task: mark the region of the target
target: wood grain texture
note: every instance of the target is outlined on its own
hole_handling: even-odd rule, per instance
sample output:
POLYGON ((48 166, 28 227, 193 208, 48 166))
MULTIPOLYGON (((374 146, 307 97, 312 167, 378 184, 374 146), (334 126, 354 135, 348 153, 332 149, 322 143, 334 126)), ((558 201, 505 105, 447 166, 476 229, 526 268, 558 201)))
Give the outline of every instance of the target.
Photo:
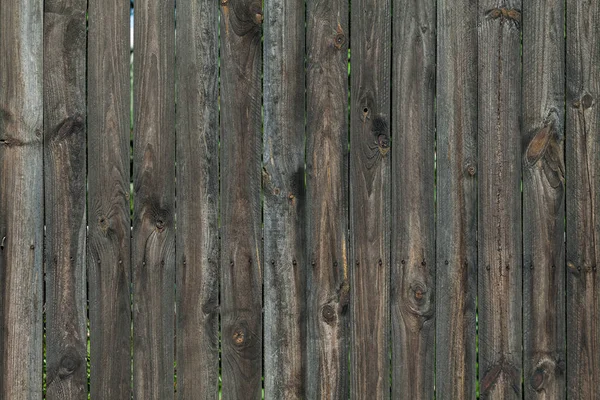
POLYGON ((436 294, 436 396, 442 399, 475 399, 477 378, 476 372, 476 313, 477 279, 477 31, 477 0, 439 0, 437 8, 437 154, 436 294))
POLYGON ((177 90, 177 233, 176 241, 177 267, 177 333, 176 337, 177 381, 177 399, 214 399, 218 396, 219 374, 219 336, 218 332, 219 272, 218 207, 219 184, 218 143, 219 138, 218 121, 218 4, 211 0, 179 2, 177 9, 177 48, 182 49, 178 54, 176 70, 177 90))
POLYGON ((88 65, 87 69, 88 137, 88 266, 90 335, 90 398, 113 399, 131 398, 131 305, 130 238, 131 234, 130 205, 130 92, 129 4, 120 0, 89 0, 88 11, 88 65))
POLYGON ((498 399, 521 399, 522 353, 522 261, 521 216, 521 81, 521 2, 517 0, 508 1, 499 9, 495 0, 479 1, 478 72, 478 151, 479 171, 478 260, 479 361, 480 394, 483 398, 498 399))
POLYGON ((306 205, 307 265, 307 310, 306 399, 347 399, 349 394, 348 355, 348 304, 349 300, 348 251, 348 98, 348 2, 341 0, 328 1, 318 0, 308 0, 307 4, 306 39, 307 63, 306 67, 307 135, 306 179, 307 193, 306 205))
POLYGON ((137 0, 135 4, 134 73, 134 129, 133 162, 134 205, 132 251, 133 287, 133 358, 134 399, 173 399, 174 393, 175 221, 175 86, 174 73, 175 51, 174 0, 137 0))
POLYGON ((390 397, 389 367, 390 245, 390 69, 391 64, 390 49, 391 33, 390 0, 358 0, 352 4, 351 15, 352 37, 351 75, 350 186, 350 228, 352 263, 350 278, 351 341, 350 358, 350 398, 355 399, 372 398, 385 399, 390 397))
POLYGON ((564 1, 523 1, 523 149, 523 309, 524 395, 526 399, 554 399, 565 398, 565 333, 564 204, 565 196, 563 131, 564 109, 564 1))
POLYGON ((597 21, 600 16, 600 2, 587 0, 581 1, 567 0, 566 81, 566 125, 567 239, 567 306, 567 390, 569 399, 597 399, 600 382, 600 284, 597 269, 600 258, 600 190, 598 186, 600 177, 600 113, 597 102, 600 95, 600 48, 598 44, 600 29, 597 21))
POLYGON ((43 141, 43 2, 39 0, 0 1, 0 398, 15 400, 36 399, 42 397, 42 339, 43 331, 42 314, 43 292, 43 141))
POLYGON ((86 79, 86 20, 87 2, 83 0, 46 0, 44 11, 44 161, 46 238, 45 242, 46 290, 46 399, 87 399, 87 308, 86 285, 86 238, 87 234, 86 207, 86 79))
POLYGON ((306 347, 305 290, 306 272, 305 241, 305 148, 304 125, 305 98, 304 51, 305 47, 304 0, 265 0, 264 47, 264 121, 263 160, 264 282, 264 397, 275 399, 305 399, 304 358, 306 347))
POLYGON ((435 256, 434 148, 435 130, 434 100, 435 96, 436 20, 435 0, 396 0, 393 4, 394 10, 403 10, 394 14, 392 98, 393 109, 392 116, 392 235, 391 309, 392 321, 392 398, 432 399, 434 391, 435 343, 435 256))
POLYGON ((261 110, 262 100, 261 80, 262 60, 261 43, 262 3, 257 0, 222 0, 220 25, 221 85, 221 157, 220 161, 221 185, 221 282, 220 291, 221 327, 222 399, 256 399, 262 397, 262 274, 261 177, 261 110))

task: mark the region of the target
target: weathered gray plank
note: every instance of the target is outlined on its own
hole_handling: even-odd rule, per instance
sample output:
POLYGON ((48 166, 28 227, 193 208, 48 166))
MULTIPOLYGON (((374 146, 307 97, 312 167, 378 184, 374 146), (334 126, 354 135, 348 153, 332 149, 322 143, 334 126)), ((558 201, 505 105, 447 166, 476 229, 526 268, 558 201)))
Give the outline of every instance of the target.
POLYGON ((434 149, 435 127, 434 106, 435 90, 436 22, 435 0, 412 1, 395 0, 393 6, 398 12, 394 13, 392 100, 393 141, 392 152, 392 270, 391 274, 392 350, 392 398, 409 398, 432 399, 434 390, 435 344, 435 250, 434 149))
POLYGON ((521 1, 511 0, 498 7, 496 0, 479 1, 478 80, 478 146, 479 176, 478 257, 479 362, 480 394, 486 398, 497 399, 521 398, 522 350, 522 253, 521 230, 521 129, 520 125, 521 107, 521 57, 520 53, 521 1))
POLYGON ((221 76, 221 157, 220 161, 221 207, 221 296, 222 392, 223 399, 261 399, 262 357, 262 288, 261 193, 261 76, 262 62, 261 41, 262 3, 258 0, 221 0, 220 34, 221 40, 220 56, 221 76))
POLYGON ((564 105, 564 2, 559 0, 545 1, 523 1, 523 159, 523 298, 524 394, 526 399, 554 399, 565 398, 565 333, 564 202, 565 197, 563 131, 564 105))
POLYGON ((87 338, 86 257, 86 102, 85 98, 86 34, 86 22, 87 0, 46 0, 44 14, 44 153, 45 207, 46 237, 45 241, 46 291, 46 354, 47 370, 46 399, 87 399, 87 338))
POLYGON ((390 0, 356 0, 351 7, 352 44, 351 68, 350 195, 351 261, 352 265, 350 276, 351 341, 350 360, 351 384, 350 393, 351 399, 375 398, 382 399, 389 398, 389 348, 390 228, 390 80, 390 41, 391 35, 390 0))
POLYGON ((175 51, 174 0, 137 0, 135 4, 134 73, 134 132, 133 161, 134 207, 132 247, 133 291, 133 373, 134 398, 139 399, 158 399, 165 400, 174 398, 174 337, 175 273, 175 89, 174 71, 175 51))
POLYGON ((218 4, 211 0, 179 2, 177 8, 177 48, 181 49, 177 57, 176 75, 177 83, 177 201, 177 323, 176 347, 177 369, 177 398, 182 399, 214 399, 218 396, 219 355, 218 318, 219 286, 218 193, 219 189, 218 138, 218 4))
POLYGON ((43 326, 42 322, 43 236, 43 92, 43 2, 39 0, 0 1, 0 398, 14 400, 42 398, 42 344, 43 326))
POLYGON ((87 84, 88 120, 88 267, 90 334, 90 394, 93 399, 131 398, 131 323, 130 288, 131 284, 130 263, 130 92, 129 5, 121 0, 89 0, 88 11, 88 79, 87 84))
POLYGON ((435 294, 436 316, 436 392, 441 399, 476 399, 476 312, 477 276, 477 107, 477 0, 439 0, 437 8, 437 159, 436 290, 435 294))
POLYGON ((600 45, 600 26, 597 21, 600 14, 600 2, 593 0, 567 0, 566 46, 566 126, 567 238, 567 390, 569 399, 591 399, 597 397, 600 384, 600 286, 597 273, 597 267, 600 260, 600 206, 600 189, 599 185, 600 173, 600 113, 597 103, 600 93, 600 45))
POLYGON ((264 203, 263 210, 264 232, 264 392, 265 398, 280 399, 305 399, 304 354, 306 349, 305 290, 306 271, 305 242, 305 199, 304 82, 304 46, 305 42, 304 21, 304 0, 265 0, 264 49, 264 103, 263 182, 264 203))
POLYGON ((307 310, 306 399, 348 399, 349 388, 348 371, 348 307, 349 297, 348 252, 348 133, 347 113, 348 85, 348 3, 343 0, 310 0, 306 2, 307 12, 306 33, 307 63, 306 67, 307 133, 306 184, 307 188, 306 207, 306 223, 307 247, 305 264, 307 269, 307 310))

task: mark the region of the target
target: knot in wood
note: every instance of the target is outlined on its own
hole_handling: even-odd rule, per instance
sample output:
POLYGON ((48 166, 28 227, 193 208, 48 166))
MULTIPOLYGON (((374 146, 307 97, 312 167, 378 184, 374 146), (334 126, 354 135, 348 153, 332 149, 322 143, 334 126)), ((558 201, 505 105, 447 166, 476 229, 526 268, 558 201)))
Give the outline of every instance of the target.
POLYGON ((334 40, 334 46, 338 49, 342 49, 346 41, 345 36, 343 33, 339 33, 335 35, 334 40))
POLYGON ((330 325, 331 325, 335 322, 336 318, 335 310, 334 309, 331 305, 327 304, 322 308, 322 317, 325 322, 330 325))
POLYGON ((244 345, 246 341, 246 332, 244 328, 241 327, 235 328, 232 336, 233 344, 238 347, 240 347, 244 345))
POLYGON ((537 368, 534 372, 530 378, 530 384, 532 388, 536 391, 540 391, 543 387, 543 385, 545 378, 545 372, 543 368, 537 368))
POLYGON ((66 354, 61 358, 58 374, 60 379, 63 379, 73 374, 79 367, 82 363, 81 358, 77 354, 77 352, 73 349, 68 349, 66 354))

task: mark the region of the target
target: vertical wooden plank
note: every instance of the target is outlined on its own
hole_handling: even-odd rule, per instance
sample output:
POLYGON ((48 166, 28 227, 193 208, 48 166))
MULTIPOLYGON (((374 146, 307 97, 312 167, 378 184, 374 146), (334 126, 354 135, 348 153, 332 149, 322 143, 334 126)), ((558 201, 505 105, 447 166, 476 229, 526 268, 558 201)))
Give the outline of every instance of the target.
POLYGON ((548 1, 527 1, 523 3, 523 157, 523 308, 524 395, 526 399, 554 399, 565 398, 565 328, 564 209, 565 197, 563 131, 564 107, 564 2, 560 0, 548 1))
POLYGON ((373 398, 384 399, 389 397, 389 315, 390 249, 390 154, 390 49, 391 35, 390 0, 357 0, 351 7, 352 44, 350 163, 350 234, 353 267, 350 274, 351 334, 351 385, 350 394, 352 399, 373 398))
POLYGON ((478 108, 479 210, 478 223, 479 265, 478 282, 480 395, 492 399, 521 398, 522 354, 522 253, 521 230, 521 139, 520 135, 521 97, 521 59, 520 50, 521 0, 509 0, 499 7, 496 1, 486 0, 479 2, 478 81, 478 108))
POLYGON ((43 293, 42 289, 43 209, 43 65, 43 2, 39 0, 4 1, 0 2, 0 398, 15 400, 42 398, 42 311, 43 293))
POLYGON ((86 247, 87 224, 86 217, 86 111, 85 88, 86 22, 87 0, 47 0, 44 6, 44 159, 46 240, 45 244, 46 276, 46 351, 47 358, 46 399, 87 399, 87 342, 86 247))
POLYGON ((134 208, 132 250, 133 284, 133 360, 134 399, 170 399, 174 397, 174 351, 175 233, 175 82, 174 65, 175 57, 174 0, 136 0, 135 5, 134 54, 134 138, 133 157, 134 208))
POLYGON ((177 328, 177 398, 182 399, 213 399, 218 396, 219 372, 218 298, 219 268, 218 209, 219 174, 218 153, 218 4, 211 0, 179 2, 177 6, 177 48, 182 50, 178 52, 176 69, 177 89, 177 215, 177 328))
POLYGON ((88 0, 88 77, 87 88, 88 110, 88 262, 90 337, 90 398, 114 398, 127 399, 131 397, 131 310, 130 235, 130 81, 129 4, 120 0, 88 0))
POLYGON ((476 307, 477 283, 477 102, 477 0, 439 0, 437 11, 437 158, 436 293, 436 393, 444 398, 459 399, 475 399, 477 378, 476 363, 476 307))
POLYGON ((435 358, 435 251, 434 146, 435 131, 434 104, 435 93, 436 17, 435 1, 429 0, 417 1, 395 0, 394 12, 392 115, 393 126, 392 173, 392 300, 392 398, 433 398, 435 358))
POLYGON ((348 254, 348 92, 348 3, 344 0, 307 0, 306 36, 307 60, 306 70, 307 132, 306 182, 307 190, 306 220, 307 250, 307 320, 306 399, 347 399, 349 394, 348 365, 348 305, 349 299, 348 254))
POLYGON ((600 206, 600 189, 599 185, 600 173, 600 113, 597 102, 600 95, 600 46, 600 27, 597 22, 600 15, 600 2, 593 0, 567 0, 567 5, 566 100, 566 125, 567 149, 566 153, 567 211, 567 389, 569 398, 578 399, 596 398, 600 384, 600 286, 597 269, 600 258, 600 206))
POLYGON ((306 348, 305 291, 306 268, 305 253, 305 167, 304 114, 305 108, 304 87, 305 81, 304 70, 305 18, 304 0, 265 0, 264 57, 264 135, 263 143, 264 245, 264 398, 281 399, 305 399, 303 356, 306 348))
POLYGON ((262 397, 262 296, 261 155, 262 150, 261 117, 262 96, 261 83, 262 57, 261 40, 262 2, 258 0, 221 0, 220 36, 221 40, 221 109, 221 157, 220 162, 221 204, 221 325, 222 399, 256 399, 262 397))

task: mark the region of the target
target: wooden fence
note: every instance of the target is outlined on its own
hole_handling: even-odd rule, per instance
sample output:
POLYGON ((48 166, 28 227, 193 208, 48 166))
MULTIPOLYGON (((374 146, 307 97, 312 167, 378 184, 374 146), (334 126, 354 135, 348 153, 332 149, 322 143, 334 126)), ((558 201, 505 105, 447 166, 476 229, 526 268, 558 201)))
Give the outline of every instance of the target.
POLYGON ((125 0, 0 0, 0 399, 41 399, 215 399, 427 399, 600 399, 600 134, 600 0, 352 0, 234 0, 162 0, 135 0, 134 53, 130 47, 130 3, 125 0))

